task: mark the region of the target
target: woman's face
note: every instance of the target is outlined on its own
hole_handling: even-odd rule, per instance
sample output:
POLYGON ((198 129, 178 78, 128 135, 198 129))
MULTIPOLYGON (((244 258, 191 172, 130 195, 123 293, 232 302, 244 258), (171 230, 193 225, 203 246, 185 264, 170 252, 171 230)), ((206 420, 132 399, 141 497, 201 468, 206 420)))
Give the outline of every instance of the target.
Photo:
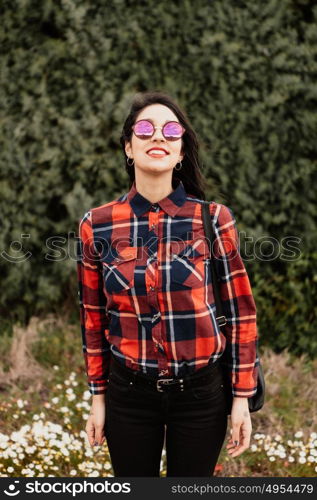
MULTIPOLYGON (((134 168, 143 171, 156 173, 172 171, 176 164, 182 160, 184 156, 181 152, 182 142, 181 138, 175 141, 166 140, 162 133, 162 129, 155 129, 153 136, 145 140, 138 138, 133 132, 131 138, 131 142, 126 143, 125 149, 127 156, 134 159, 134 168), (150 149, 155 147, 162 148, 166 151, 162 156, 158 157, 151 156, 147 153, 150 149)), ((144 108, 137 117, 136 121, 143 119, 150 119, 155 126, 162 127, 168 121, 179 121, 177 117, 167 106, 159 104, 153 104, 144 108)))

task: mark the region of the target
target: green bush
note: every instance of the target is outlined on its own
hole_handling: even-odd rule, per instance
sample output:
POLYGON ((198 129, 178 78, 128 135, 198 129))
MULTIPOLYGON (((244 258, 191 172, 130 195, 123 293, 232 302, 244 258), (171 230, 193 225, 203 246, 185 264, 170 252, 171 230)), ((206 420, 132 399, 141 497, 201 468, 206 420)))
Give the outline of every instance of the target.
POLYGON ((271 270, 265 276, 259 267, 254 279, 256 284, 254 291, 255 298, 260 317, 261 332, 266 344, 274 346, 275 352, 280 352, 286 348, 294 355, 306 354, 313 359, 317 357, 316 321, 317 317, 317 276, 316 272, 317 260, 317 252, 302 254, 298 260, 287 264, 283 273, 275 273, 271 270))

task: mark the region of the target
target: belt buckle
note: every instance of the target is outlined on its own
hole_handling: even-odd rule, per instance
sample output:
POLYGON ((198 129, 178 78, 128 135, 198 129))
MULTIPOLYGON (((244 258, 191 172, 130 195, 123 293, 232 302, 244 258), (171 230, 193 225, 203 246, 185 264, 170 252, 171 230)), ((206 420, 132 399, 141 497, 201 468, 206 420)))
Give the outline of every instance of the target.
POLYGON ((172 383, 181 383, 181 389, 179 390, 183 391, 183 379, 176 379, 170 378, 168 379, 161 379, 157 380, 156 387, 158 392, 164 392, 164 391, 160 386, 160 384, 167 385, 169 385, 170 381, 172 383))
POLYGON ((159 392, 164 392, 162 388, 160 386, 161 383, 166 385, 170 382, 174 380, 175 379, 170 378, 168 379, 161 379, 157 380, 156 387, 159 392))

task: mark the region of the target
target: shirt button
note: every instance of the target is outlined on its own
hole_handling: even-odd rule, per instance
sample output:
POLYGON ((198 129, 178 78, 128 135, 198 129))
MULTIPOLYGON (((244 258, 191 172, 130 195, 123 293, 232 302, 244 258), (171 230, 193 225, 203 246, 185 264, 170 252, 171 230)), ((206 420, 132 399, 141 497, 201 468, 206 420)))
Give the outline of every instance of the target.
POLYGON ((155 346, 158 351, 160 350, 164 352, 164 346, 162 344, 158 343, 156 343, 155 346))

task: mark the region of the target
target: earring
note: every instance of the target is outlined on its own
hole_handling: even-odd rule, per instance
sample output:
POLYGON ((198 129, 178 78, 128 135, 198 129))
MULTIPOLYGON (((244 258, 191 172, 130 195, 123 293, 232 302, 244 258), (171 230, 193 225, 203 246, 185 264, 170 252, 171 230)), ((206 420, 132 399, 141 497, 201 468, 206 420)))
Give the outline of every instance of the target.
POLYGON ((127 165, 130 166, 132 166, 134 163, 134 159, 129 157, 128 157, 127 161, 127 165), (129 163, 129 159, 130 161, 132 159, 132 163, 129 163))
POLYGON ((174 166, 175 170, 180 170, 182 167, 182 162, 181 161, 179 162, 180 166, 178 169, 175 165, 175 168, 174 166))

